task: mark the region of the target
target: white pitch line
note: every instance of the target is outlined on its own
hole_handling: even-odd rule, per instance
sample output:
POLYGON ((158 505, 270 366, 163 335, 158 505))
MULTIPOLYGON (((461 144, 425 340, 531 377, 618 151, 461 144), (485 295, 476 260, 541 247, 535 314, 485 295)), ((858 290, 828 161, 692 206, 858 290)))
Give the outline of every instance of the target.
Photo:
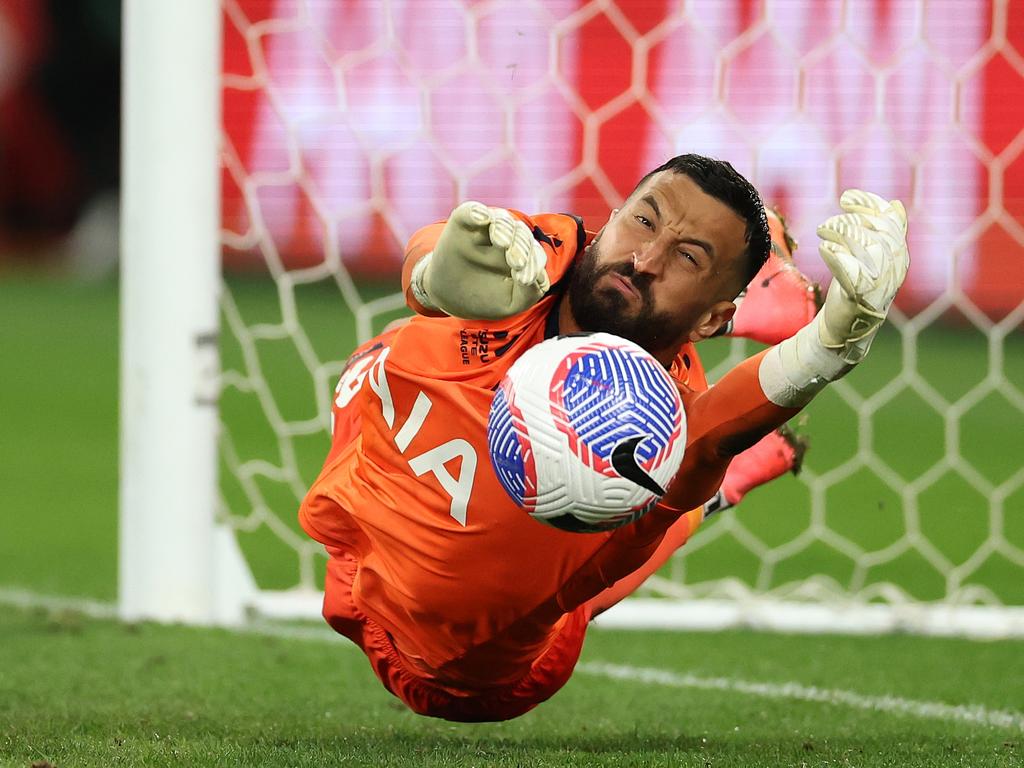
MULTIPOLYGON (((39 609, 55 612, 73 612, 97 619, 118 619, 117 606, 113 603, 84 598, 60 597, 40 594, 27 590, 0 588, 0 606, 9 606, 28 610, 39 609)), ((294 640, 334 643, 338 642, 342 647, 349 646, 356 648, 354 644, 325 625, 321 626, 279 624, 272 622, 256 621, 251 623, 238 626, 219 627, 231 632, 294 640)))
POLYGON ((1013 711, 988 709, 979 705, 951 705, 939 702, 914 700, 893 696, 871 696, 839 689, 824 689, 792 682, 778 683, 763 683, 723 677, 700 677, 690 674, 681 674, 662 669, 638 667, 600 662, 584 662, 577 666, 577 672, 597 677, 653 684, 669 687, 730 692, 775 699, 783 699, 846 706, 863 710, 903 714, 926 719, 959 722, 1024 731, 1024 714, 1013 711))
POLYGON ((115 604, 86 598, 75 598, 44 595, 26 590, 6 588, 0 588, 0 604, 25 609, 42 609, 52 611, 73 611, 93 618, 108 619, 117 617, 117 609, 115 604))

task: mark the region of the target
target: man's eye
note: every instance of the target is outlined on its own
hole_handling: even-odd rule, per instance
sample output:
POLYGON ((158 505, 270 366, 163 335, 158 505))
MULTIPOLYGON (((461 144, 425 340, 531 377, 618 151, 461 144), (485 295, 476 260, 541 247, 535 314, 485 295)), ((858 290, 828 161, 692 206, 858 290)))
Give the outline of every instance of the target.
POLYGON ((680 255, 687 259, 695 265, 698 265, 698 261, 691 253, 684 251, 679 251, 680 255))
POLYGON ((635 218, 641 225, 647 228, 653 228, 650 220, 645 217, 641 215, 636 215, 635 218))

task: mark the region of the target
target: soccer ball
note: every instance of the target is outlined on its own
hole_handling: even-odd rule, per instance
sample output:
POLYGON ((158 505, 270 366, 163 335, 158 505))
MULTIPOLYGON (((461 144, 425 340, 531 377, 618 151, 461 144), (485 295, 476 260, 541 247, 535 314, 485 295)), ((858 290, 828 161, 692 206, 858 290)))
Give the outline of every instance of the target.
POLYGON ((566 531, 591 532, 610 530, 638 519, 655 505, 678 470, 685 449, 685 415, 678 390, 663 367, 637 344, 607 333, 563 335, 534 346, 511 366, 493 398, 488 421, 488 448, 494 470, 505 491, 535 519, 566 531))

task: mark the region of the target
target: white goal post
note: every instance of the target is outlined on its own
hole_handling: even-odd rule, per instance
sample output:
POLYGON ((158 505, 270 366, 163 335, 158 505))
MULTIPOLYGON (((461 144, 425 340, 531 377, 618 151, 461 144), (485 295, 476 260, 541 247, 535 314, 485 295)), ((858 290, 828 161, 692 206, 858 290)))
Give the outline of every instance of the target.
POLYGON ((200 623, 239 623, 251 578, 237 553, 232 532, 215 522, 217 492, 216 445, 218 431, 220 232, 219 142, 220 138, 220 12, 215 3, 126 0, 124 7, 123 148, 121 290, 121 392, 119 612, 125 620, 151 619, 200 623), (188 55, 182 56, 181 41, 189 40, 188 55))
MULTIPOLYGON (((649 132, 640 165, 678 150, 719 154, 731 160, 768 195, 792 165, 791 197, 803 236, 833 201, 841 175, 875 172, 901 190, 899 157, 910 156, 909 206, 920 253, 951 240, 954 257, 922 259, 915 313, 895 311, 892 380, 867 395, 844 381, 833 394, 857 433, 850 455, 803 473, 805 529, 784 540, 767 540, 731 511, 701 530, 669 570, 599 620, 607 626, 718 629, 733 626, 812 632, 915 632, 989 637, 1024 636, 1024 601, 971 581, 991 557, 1024 580, 1024 469, 994 479, 977 471, 959 449, 961 423, 983 399, 1003 398, 1016 425, 1024 415, 1024 382, 1007 383, 1003 351, 1024 324, 1024 299, 993 320, 964 287, 982 271, 978 245, 988 228, 1002 227, 1024 255, 1024 230, 1009 211, 1000 174, 1024 158, 1024 133, 989 151, 969 118, 979 76, 997 58, 1024 74, 1024 61, 1006 41, 1008 3, 992 0, 991 24, 962 22, 954 41, 977 36, 973 53, 930 40, 927 2, 896 3, 912 28, 906 47, 871 53, 844 2, 819 31, 802 28, 800 3, 767 2, 761 16, 728 36, 732 3, 665 3, 665 17, 646 24, 615 0, 524 0, 334 3, 325 0, 182 2, 124 0, 121 301, 120 612, 122 618, 232 625, 254 618, 316 619, 323 550, 296 530, 297 502, 327 451, 330 395, 344 359, 335 339, 325 344, 305 308, 310 296, 343 315, 349 346, 377 332, 404 304, 396 292, 365 287, 386 256, 359 250, 382 247, 395 259, 403 239, 465 197, 502 194, 494 203, 530 210, 567 210, 581 199, 606 211, 621 201, 620 152, 606 151, 621 117, 649 132), (960 312, 990 351, 987 379, 965 393, 938 392, 917 364, 936 318, 948 310, 960 312), (876 424, 905 391, 940 422, 946 451, 907 479, 887 466, 876 424), (895 504, 905 530, 886 544, 865 543, 833 520, 832 492, 869 474, 895 504), (919 521, 937 487, 976 493, 989 532, 958 560, 919 521), (857 72, 864 127, 829 139, 832 124, 855 114, 816 116, 808 97, 842 66, 857 72), (624 47, 629 66, 622 93, 597 104, 601 86, 577 70, 595 64, 578 51, 603 35, 624 47), (685 562, 729 539, 755 573, 691 585, 685 562), (910 554, 940 575, 942 595, 920 599, 901 583, 870 575, 910 554), (852 563, 848 579, 812 573, 786 582, 775 570, 819 545, 852 563), (963 199, 933 198, 940 151, 959 165, 961 191, 987 201, 970 222, 957 219, 963 199), (487 99, 496 120, 480 127, 439 121, 438 113, 471 97, 487 99), (224 408, 241 400, 258 415, 267 440, 244 437, 224 408), (766 73, 762 89, 741 80, 759 57, 794 71, 793 86, 766 73), (920 128, 914 110, 931 115, 957 94, 954 127, 920 128), (579 157, 528 163, 540 148, 568 142, 576 130, 579 157), (906 91, 934 94, 890 119, 888 96, 906 91), (454 34, 457 44, 426 48, 408 30, 430 23, 430 34, 454 34), (244 102, 245 142, 224 121, 222 105, 244 102), (223 252, 239 257, 251 274, 221 276, 223 252), (662 71, 671 66, 709 87, 689 91, 662 71), (301 394, 309 408, 286 408, 279 390, 301 394), (287 364, 267 364, 266 349, 286 346, 287 364), (790 112, 757 101, 775 88, 790 112), (963 169, 976 155, 989 189, 963 169), (253 564, 259 557, 289 559, 283 570, 253 564), (489 130, 495 137, 475 155, 464 154, 489 130), (911 151, 904 146, 913 130, 927 136, 911 151), (753 131, 759 113, 772 129, 753 131), (705 52, 714 65, 694 63, 705 52)), ((712 377, 749 350, 735 341, 712 377)), ((377 272, 394 277, 393 262, 377 272)))

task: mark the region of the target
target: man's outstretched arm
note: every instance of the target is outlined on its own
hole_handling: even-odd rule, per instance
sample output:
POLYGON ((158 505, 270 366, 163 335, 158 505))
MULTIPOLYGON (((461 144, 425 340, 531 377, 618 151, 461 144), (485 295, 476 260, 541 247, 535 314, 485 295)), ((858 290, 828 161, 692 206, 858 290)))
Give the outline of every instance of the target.
POLYGON ((687 416, 687 447, 683 463, 665 497, 646 516, 618 530, 564 586, 555 599, 558 610, 568 611, 591 599, 594 611, 604 610, 649 574, 637 570, 680 547, 698 526, 703 514, 703 504, 719 490, 730 460, 797 414, 824 386, 842 376, 863 359, 907 271, 909 260, 905 241, 907 217, 899 201, 887 202, 869 193, 848 190, 840 199, 844 214, 830 218, 817 231, 822 240, 819 249, 834 277, 821 312, 793 337, 741 363, 705 393, 682 390, 687 416))
POLYGON ((677 514, 700 504, 717 491, 730 459, 799 412, 826 384, 843 376, 865 356, 910 266, 906 243, 906 214, 900 201, 888 202, 870 193, 853 190, 844 193, 840 202, 844 213, 829 219, 818 228, 820 253, 834 276, 821 312, 794 336, 737 366, 706 393, 684 393, 688 423, 688 445, 682 467, 655 514, 677 514))
POLYGON ((652 553, 634 570, 621 577, 613 584, 588 600, 592 615, 598 615, 634 592, 666 563, 671 556, 685 544, 707 517, 739 503, 745 493, 790 471, 797 472, 802 455, 802 447, 797 437, 783 428, 770 433, 751 448, 737 456, 728 467, 722 487, 701 509, 694 509, 681 516, 666 529, 660 541, 648 544, 646 549, 652 553))

